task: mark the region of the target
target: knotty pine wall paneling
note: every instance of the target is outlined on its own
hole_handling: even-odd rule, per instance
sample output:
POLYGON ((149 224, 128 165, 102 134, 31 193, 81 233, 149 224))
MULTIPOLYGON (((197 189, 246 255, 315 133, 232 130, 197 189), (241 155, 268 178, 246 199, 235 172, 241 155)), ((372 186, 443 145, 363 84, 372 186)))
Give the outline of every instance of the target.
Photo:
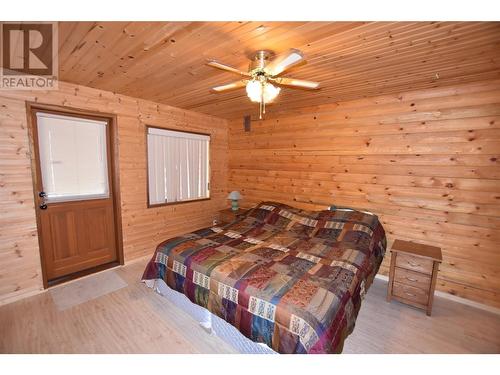
POLYGON ((227 121, 215 117, 86 87, 60 82, 58 91, 0 91, 0 304, 37 292, 42 288, 42 281, 34 205, 26 109, 26 101, 36 102, 99 112, 116 114, 119 140, 118 154, 124 251, 125 262, 153 253, 157 244, 166 238, 209 225, 216 216, 217 212, 226 205, 227 184, 227 121), (211 200, 147 209, 146 176, 145 124, 182 130, 211 133, 211 200))
MULTIPOLYGON (((310 107, 269 115, 265 120, 253 122, 251 132, 244 132, 241 118, 229 123, 229 190, 240 190, 244 198, 241 205, 248 206, 263 200, 274 200, 308 209, 321 209, 333 204, 366 209, 378 214, 386 229, 390 247, 395 237, 442 247, 444 259, 439 272, 437 289, 495 307, 500 307, 500 145, 500 80, 480 82, 380 96, 310 107)), ((388 253, 381 268, 381 273, 387 275, 390 257, 388 253)))

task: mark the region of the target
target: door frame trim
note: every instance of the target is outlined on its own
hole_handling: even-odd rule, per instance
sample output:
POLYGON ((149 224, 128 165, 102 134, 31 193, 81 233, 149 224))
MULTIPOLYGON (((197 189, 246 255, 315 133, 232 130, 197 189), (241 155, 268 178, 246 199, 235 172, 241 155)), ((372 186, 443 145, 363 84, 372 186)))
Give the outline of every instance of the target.
POLYGON ((110 131, 109 148, 109 154, 111 161, 111 168, 108 168, 108 173, 111 172, 111 189, 113 198, 114 214, 115 236, 115 242, 117 253, 117 261, 120 265, 124 265, 123 241, 121 207, 121 202, 119 176, 119 152, 118 147, 119 141, 118 137, 117 118, 116 114, 106 113, 69 107, 26 101, 27 126, 28 130, 29 146, 29 152, 31 167, 34 199, 37 228, 37 232, 43 283, 44 290, 50 286, 47 278, 43 248, 43 243, 41 237, 41 221, 39 209, 37 207, 39 201, 38 190, 40 182, 37 177, 42 175, 36 160, 39 159, 38 149, 35 145, 36 136, 35 115, 37 111, 48 111, 58 113, 62 115, 79 116, 104 119, 108 121, 110 131))

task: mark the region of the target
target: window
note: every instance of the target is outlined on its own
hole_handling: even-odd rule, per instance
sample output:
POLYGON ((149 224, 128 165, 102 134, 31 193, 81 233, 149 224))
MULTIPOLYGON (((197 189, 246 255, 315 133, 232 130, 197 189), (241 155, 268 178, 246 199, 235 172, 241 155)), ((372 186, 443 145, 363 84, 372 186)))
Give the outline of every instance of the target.
POLYGON ((156 205, 195 200, 209 198, 209 148, 210 136, 206 135, 162 129, 148 126, 147 136, 149 205, 156 205))
POLYGON ((107 122, 103 120, 98 120, 40 112, 36 112, 39 145, 40 163, 43 185, 48 201, 62 201, 105 198, 109 197, 106 143, 107 122))

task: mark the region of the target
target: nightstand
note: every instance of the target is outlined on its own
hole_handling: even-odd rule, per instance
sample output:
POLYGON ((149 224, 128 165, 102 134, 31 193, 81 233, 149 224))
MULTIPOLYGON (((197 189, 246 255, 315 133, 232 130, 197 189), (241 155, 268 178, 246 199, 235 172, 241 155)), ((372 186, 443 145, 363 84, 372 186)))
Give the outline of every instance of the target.
POLYGON ((406 304, 422 309, 426 310, 427 316, 431 315, 432 306, 436 281, 439 265, 442 261, 442 256, 441 249, 437 247, 400 240, 395 240, 391 249, 391 259, 387 299, 388 302, 394 299, 406 304))
POLYGON ((249 210, 240 208, 236 211, 234 211, 230 208, 228 208, 223 210, 219 211, 219 217, 220 225, 225 225, 231 223, 240 217, 246 214, 249 210))

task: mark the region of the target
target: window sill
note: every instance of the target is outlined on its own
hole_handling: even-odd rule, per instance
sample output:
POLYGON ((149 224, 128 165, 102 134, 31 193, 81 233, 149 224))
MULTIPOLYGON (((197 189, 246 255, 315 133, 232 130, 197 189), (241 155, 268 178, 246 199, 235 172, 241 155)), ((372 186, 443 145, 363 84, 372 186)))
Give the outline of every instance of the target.
POLYGON ((209 198, 203 198, 188 200, 178 201, 174 202, 170 202, 154 204, 150 204, 148 203, 147 207, 150 208, 156 208, 164 206, 168 206, 182 204, 198 202, 211 200, 211 197, 207 197, 209 198))

